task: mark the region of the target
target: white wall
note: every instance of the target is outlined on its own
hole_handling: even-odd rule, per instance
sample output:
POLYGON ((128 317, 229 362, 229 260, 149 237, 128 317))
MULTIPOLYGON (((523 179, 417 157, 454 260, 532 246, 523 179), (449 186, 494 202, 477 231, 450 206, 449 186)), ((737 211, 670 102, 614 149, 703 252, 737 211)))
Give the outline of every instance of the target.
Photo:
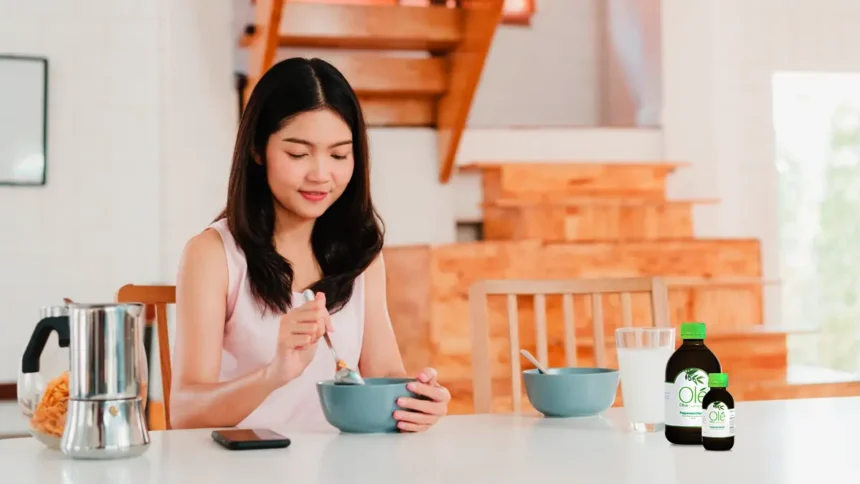
MULTIPOLYGON (((497 128, 493 129, 470 129, 464 135, 458 152, 456 164, 463 165, 477 161, 505 163, 567 163, 575 161, 588 162, 665 162, 661 130, 629 128, 563 128, 507 129, 497 128)), ((463 222, 482 220, 482 192, 480 175, 473 172, 460 174, 452 182, 454 193, 453 216, 455 220, 463 222)))
MULTIPOLYGON (((695 168, 685 175, 682 191, 704 197, 717 196, 722 202, 701 227, 703 232, 721 236, 748 236, 762 239, 765 277, 777 279, 779 275, 779 254, 777 208, 777 175, 774 163, 772 108, 772 75, 779 71, 860 72, 860 51, 852 47, 860 44, 860 32, 852 19, 860 18, 860 3, 855 0, 756 0, 712 0, 706 3, 683 0, 663 0, 665 101, 664 108, 664 131, 667 157, 694 160, 695 168)), ((778 323, 779 310, 778 287, 768 291, 768 321, 778 323)))
POLYGON ((163 14, 160 26, 161 58, 160 85, 161 187, 161 278, 173 282, 183 246, 188 239, 211 222, 224 207, 232 155, 238 121, 238 103, 236 98, 233 66, 235 39, 231 36, 233 15, 229 2, 205 0, 159 0, 163 14))
MULTIPOLYGON (((182 240, 207 223, 219 207, 213 203, 223 196, 236 116, 232 110, 232 63, 231 6, 222 2, 157 0, 148 2, 131 0, 63 2, 0 0, 0 51, 49 57, 48 185, 37 188, 0 188, 0 382, 15 381, 24 346, 42 305, 56 304, 66 297, 89 302, 111 300, 122 283, 172 281, 182 240)), ((57 368, 65 353, 53 351, 46 366, 57 368)))
POLYGON ((539 0, 529 26, 501 25, 495 35, 468 120, 468 126, 477 128, 529 126, 536 127, 556 126, 563 127, 599 125, 601 116, 600 93, 600 31, 598 21, 600 0, 539 0))
POLYGON ((660 126, 662 85, 661 76, 662 70, 661 59, 662 55, 661 0, 604 0, 600 16, 605 32, 602 37, 603 46, 600 52, 602 117, 601 126, 634 126, 651 127, 660 126))
POLYGON ((148 2, 53 2, 25 2, 2 0, 0 7, 0 51, 49 57, 48 160, 48 186, 37 188, 0 188, 0 332, 0 381, 14 381, 23 349, 42 306, 61 302, 63 297, 96 301, 110 296, 123 280, 153 280, 159 276, 158 252, 148 248, 160 246, 159 213, 159 136, 158 43, 158 13, 156 4, 148 2))
POLYGON ((453 184, 442 185, 438 183, 438 163, 436 153, 436 131, 426 128, 379 128, 370 130, 369 137, 371 160, 371 187, 374 203, 384 222, 386 230, 386 244, 391 245, 451 242, 455 239, 454 206, 453 184))
MULTIPOLYGON (((386 225, 386 244, 399 245, 454 242, 456 238, 456 222, 478 220, 481 214, 479 206, 481 199, 480 178, 474 174, 456 175, 449 184, 438 184, 438 164, 435 132, 429 129, 377 128, 370 131, 372 186, 374 201, 386 225)), ((663 160, 662 135, 659 130, 586 128, 480 129, 471 128, 464 133, 456 163, 462 165, 477 161, 508 162, 541 162, 599 161, 610 162, 663 160)))

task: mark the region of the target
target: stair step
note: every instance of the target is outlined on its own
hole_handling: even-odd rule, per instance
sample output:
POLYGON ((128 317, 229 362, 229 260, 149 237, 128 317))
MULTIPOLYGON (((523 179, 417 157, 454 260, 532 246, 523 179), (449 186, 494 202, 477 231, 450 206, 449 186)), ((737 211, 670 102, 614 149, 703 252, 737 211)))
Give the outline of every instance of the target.
POLYGON ((719 199, 697 199, 663 200, 659 199, 647 200, 641 200, 622 198, 564 197, 566 198, 555 198, 551 200, 526 200, 514 198, 502 198, 484 204, 489 206, 512 209, 570 207, 574 208, 581 207, 632 208, 657 207, 672 204, 714 204, 719 203, 719 199))
MULTIPOLYGON (((358 96, 367 127, 434 127, 436 123, 436 102, 434 96, 420 95, 415 96, 405 92, 395 92, 375 94, 364 85, 364 92, 358 96)), ((385 84, 380 84, 376 86, 381 88, 385 84)), ((366 82, 360 78, 359 82, 366 82)))
POLYGON ((447 90, 447 59, 439 57, 420 58, 385 55, 346 53, 341 52, 328 55, 324 59, 340 70, 360 97, 377 96, 438 96, 447 90))
POLYGON ((666 182, 668 175, 686 164, 672 163, 483 163, 475 163, 460 169, 466 171, 478 170, 482 173, 483 201, 490 204, 502 199, 510 199, 551 202, 557 199, 582 198, 600 198, 623 199, 630 201, 651 200, 665 200, 666 182))
POLYGON ((620 277, 633 276, 700 277, 707 278, 719 276, 761 277, 760 242, 755 239, 695 239, 689 240, 652 241, 621 243, 600 242, 588 243, 546 243, 538 256, 542 272, 536 276, 547 278, 620 277))
MULTIPOLYGON (((408 267, 391 264, 393 259, 386 253, 386 264, 390 274, 408 272, 412 283, 406 286, 388 287, 389 308, 400 348, 409 348, 403 358, 409 368, 418 369, 442 356, 459 358, 468 364, 471 345, 468 300, 465 296, 438 299, 433 297, 428 287, 432 282, 420 277, 421 269, 409 271, 408 267)), ((671 320, 675 326, 682 321, 705 320, 711 328, 711 332, 748 331, 763 319, 763 302, 761 289, 756 287, 718 288, 699 286, 691 288, 671 288, 669 292, 671 320)), ((504 296, 489 296, 488 301, 488 319, 491 337, 504 345, 508 344, 507 308, 504 296)), ((594 339, 590 302, 577 295, 574 299, 575 329, 577 341, 587 345, 594 339)), ((560 296, 547 296, 546 304, 548 344, 563 345, 563 315, 560 296)), ((533 300, 524 296, 518 298, 518 325, 521 345, 534 345, 535 339, 533 300)), ((619 297, 615 294, 603 297, 605 341, 613 341, 614 330, 622 326, 619 297)), ((634 325, 651 325, 648 296, 634 293, 631 297, 634 325)))
POLYGON ((609 200, 605 199, 577 200, 572 199, 542 203, 507 199, 483 206, 483 235, 486 240, 519 240, 536 239, 544 241, 635 241, 670 239, 690 239, 694 237, 694 230, 692 208, 701 201, 650 201, 632 202, 625 200, 609 200))
POLYGON ((761 277, 760 242, 755 239, 694 239, 690 240, 649 241, 618 243, 605 242, 547 243, 536 241, 489 241, 412 247, 430 251, 432 276, 438 296, 466 295, 469 285, 479 279, 568 279, 572 278, 658 276, 682 278, 761 277))
MULTIPOLYGON (((689 287, 672 287, 669 291, 670 319, 675 326, 685 321, 702 320, 709 324, 713 332, 740 331, 747 330, 763 320, 763 302, 761 286, 755 285, 728 288, 715 288, 707 286, 689 287)), ((469 336, 469 313, 467 296, 442 298, 431 301, 432 323, 430 330, 430 339, 439 351, 454 354, 465 354, 471 351, 471 340, 469 336)), ((487 298, 487 312, 491 338, 508 338, 507 297, 500 295, 494 295, 487 298)), ((591 302, 589 296, 574 296, 574 325, 578 341, 590 342, 594 334, 591 302)), ((534 344, 536 331, 533 297, 520 295, 517 299, 517 312, 521 344, 534 344)), ((564 332, 564 316, 561 296, 545 296, 548 341, 562 344, 564 332)), ((610 294, 602 297, 604 335, 606 342, 612 339, 616 328, 622 327, 620 295, 610 294)), ((652 324, 649 294, 631 294, 631 306, 632 318, 635 326, 647 326, 652 324)))
MULTIPOLYGON (((411 348, 403 356, 408 368, 425 366, 432 351, 463 355, 466 359, 470 350, 468 289, 474 282, 484 279, 561 279, 603 277, 664 276, 669 286, 671 321, 675 323, 691 320, 705 320, 711 327, 730 330, 746 327, 763 321, 760 249, 757 240, 688 240, 618 244, 602 243, 576 243, 546 244, 534 241, 514 242, 479 242, 430 246, 398 246, 384 249, 388 279, 387 294, 390 312, 400 348, 411 348)), ((502 295, 488 298, 488 309, 493 332, 505 327, 506 307, 502 295)), ((575 298, 575 318, 579 334, 586 335, 591 331, 591 305, 579 298, 575 298)), ((604 299, 605 329, 620 326, 619 296, 607 295, 604 299)), ((649 303, 646 295, 633 294, 631 298, 634 321, 639 325, 650 321, 649 303)), ((562 320, 561 299, 549 296, 547 300, 547 322, 551 329, 557 327, 562 320)), ((521 297, 519 307, 520 323, 526 328, 534 322, 529 298, 521 297)))
MULTIPOLYGON (((761 278, 760 243, 755 240, 688 240, 620 244, 606 243, 575 243, 543 244, 532 241, 467 243, 434 247, 431 251, 430 266, 425 276, 430 280, 431 314, 430 340, 440 347, 463 347, 468 341, 468 287, 480 279, 562 279, 604 277, 667 276, 700 278, 739 277, 761 278)), ((762 321, 761 287, 756 283, 734 287, 675 288, 670 293, 670 308, 673 318, 702 319, 718 325, 762 321)), ((605 324, 610 327, 619 326, 620 314, 617 297, 605 297, 605 324)), ((647 299, 644 295, 632 295, 634 319, 650 318, 647 299)), ((489 300, 488 310, 506 314, 503 297, 495 296, 489 300)), ((556 318, 561 314, 560 301, 547 300, 548 318, 556 318)), ((590 305, 579 301, 574 305, 588 312, 578 314, 579 323, 590 324, 590 305)), ((411 265, 417 277, 421 270, 411 265)), ((529 311, 526 302, 520 312, 529 311)))
POLYGON ((281 46, 366 49, 449 51, 461 41, 462 9, 439 7, 420 7, 389 5, 356 5, 309 3, 285 0, 279 32, 279 42, 281 46))
POLYGON ((366 123, 370 127, 404 126, 419 127, 431 127, 435 125, 436 114, 434 101, 428 98, 397 98, 375 97, 360 97, 360 102, 366 123))

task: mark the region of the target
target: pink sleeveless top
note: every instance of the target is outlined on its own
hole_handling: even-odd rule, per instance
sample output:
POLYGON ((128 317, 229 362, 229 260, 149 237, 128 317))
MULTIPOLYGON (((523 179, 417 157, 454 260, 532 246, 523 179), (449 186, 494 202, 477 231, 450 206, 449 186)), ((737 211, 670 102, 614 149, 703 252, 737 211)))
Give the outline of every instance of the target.
MULTIPOLYGON (((229 230, 225 218, 209 226, 220 234, 226 253, 229 280, 220 381, 229 381, 267 365, 274 356, 280 316, 272 314, 263 315, 250 291, 245 257, 229 230)), ((246 428, 287 428, 293 430, 334 430, 324 418, 316 389, 316 382, 333 378, 335 369, 333 357, 324 340, 320 339, 313 359, 301 376, 275 391, 238 426, 246 428)), ((365 306, 364 289, 364 273, 356 279, 351 299, 341 310, 332 315, 333 332, 329 335, 338 354, 350 367, 357 368, 362 345, 365 306)), ((301 293, 292 292, 292 308, 303 304, 301 293)))

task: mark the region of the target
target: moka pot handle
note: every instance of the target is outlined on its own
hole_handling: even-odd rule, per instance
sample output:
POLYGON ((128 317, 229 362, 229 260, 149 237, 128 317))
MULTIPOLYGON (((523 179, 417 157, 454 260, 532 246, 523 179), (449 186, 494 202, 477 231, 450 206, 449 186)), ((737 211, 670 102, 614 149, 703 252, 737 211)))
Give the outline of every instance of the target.
POLYGON ((40 359, 51 333, 55 331, 57 333, 60 347, 69 347, 70 343, 70 325, 68 316, 55 316, 42 319, 36 326, 29 341, 22 358, 22 373, 38 373, 40 370, 40 359))

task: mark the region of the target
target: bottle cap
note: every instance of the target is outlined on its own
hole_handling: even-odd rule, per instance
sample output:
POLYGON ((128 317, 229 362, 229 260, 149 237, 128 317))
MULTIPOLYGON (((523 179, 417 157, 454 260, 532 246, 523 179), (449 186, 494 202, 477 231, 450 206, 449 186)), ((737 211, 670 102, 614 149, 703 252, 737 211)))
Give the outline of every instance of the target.
POLYGON ((701 340, 705 339, 706 333, 706 327, 704 322, 688 322, 686 323, 682 323, 680 330, 682 340, 686 340, 691 339, 696 340, 700 339, 701 340))
POLYGON ((728 385, 728 377, 726 373, 711 373, 708 377, 708 386, 712 388, 726 388, 728 385))

